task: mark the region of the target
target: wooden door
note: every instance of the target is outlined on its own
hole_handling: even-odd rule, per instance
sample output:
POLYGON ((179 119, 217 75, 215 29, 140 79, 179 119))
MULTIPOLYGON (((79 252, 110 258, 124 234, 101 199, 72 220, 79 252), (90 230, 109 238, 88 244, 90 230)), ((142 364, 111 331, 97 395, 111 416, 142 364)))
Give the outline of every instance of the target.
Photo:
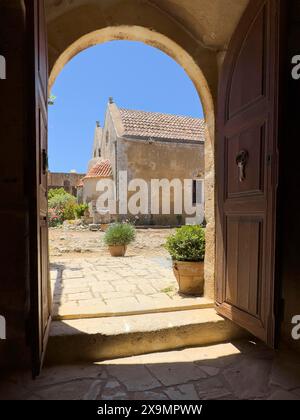
POLYGON ((37 376, 40 372, 45 353, 51 319, 51 299, 49 273, 48 240, 48 217, 47 190, 48 166, 47 151, 48 147, 47 136, 48 127, 47 120, 48 90, 48 66, 47 43, 44 0, 33 0, 26 3, 30 25, 30 50, 32 54, 32 64, 30 73, 34 95, 31 102, 32 120, 31 131, 33 147, 32 146, 31 166, 33 189, 33 194, 31 198, 31 247, 30 251, 31 277, 31 286, 32 336, 33 375, 37 376))
POLYGON ((218 313, 232 320, 272 346, 274 345, 274 283, 277 168, 277 120, 279 19, 278 14, 279 0, 251 0, 231 42, 225 61, 219 89, 219 105, 217 129, 217 179, 216 184, 218 191, 217 224, 217 258, 216 305, 218 313))

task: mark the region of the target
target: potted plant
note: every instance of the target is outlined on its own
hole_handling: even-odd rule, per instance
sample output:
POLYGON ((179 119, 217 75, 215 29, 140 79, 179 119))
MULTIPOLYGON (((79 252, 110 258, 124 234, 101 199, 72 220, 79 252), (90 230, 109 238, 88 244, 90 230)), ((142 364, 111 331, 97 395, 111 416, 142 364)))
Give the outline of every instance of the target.
POLYGON ((205 246, 205 231, 203 227, 199 226, 185 226, 176 230, 176 233, 169 237, 165 246, 173 260, 173 270, 179 285, 179 292, 186 295, 199 296, 203 295, 204 291, 204 268, 205 246))
POLYGON ((109 228, 106 232, 104 237, 104 241, 109 248, 112 257, 123 257, 126 253, 127 247, 135 238, 135 228, 131 224, 123 223, 115 223, 109 227, 109 228))

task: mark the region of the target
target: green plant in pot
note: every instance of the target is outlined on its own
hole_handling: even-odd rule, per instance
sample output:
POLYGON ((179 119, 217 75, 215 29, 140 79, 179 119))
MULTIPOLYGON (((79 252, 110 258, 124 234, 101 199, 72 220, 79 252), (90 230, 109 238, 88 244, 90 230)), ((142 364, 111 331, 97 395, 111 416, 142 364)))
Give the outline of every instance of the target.
POLYGON ((126 253, 127 247, 130 243, 134 241, 136 234, 135 228, 131 224, 123 223, 115 223, 109 227, 105 234, 104 239, 105 244, 109 247, 110 252, 112 257, 123 257, 126 253))
POLYGON ((205 231, 203 227, 199 226, 185 226, 176 230, 176 233, 168 237, 165 247, 170 254, 173 260, 173 270, 179 285, 179 292, 186 295, 198 296, 202 296, 204 292, 204 269, 205 247, 205 231))

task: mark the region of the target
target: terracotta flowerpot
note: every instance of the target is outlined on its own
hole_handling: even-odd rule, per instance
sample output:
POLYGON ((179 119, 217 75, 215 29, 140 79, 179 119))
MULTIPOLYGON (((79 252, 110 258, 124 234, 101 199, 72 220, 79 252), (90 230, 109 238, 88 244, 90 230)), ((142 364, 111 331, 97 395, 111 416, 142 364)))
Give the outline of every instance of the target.
POLYGON ((126 245, 118 245, 114 246, 109 246, 109 250, 112 257, 124 257, 126 253, 127 247, 126 245))
POLYGON ((179 292, 185 295, 196 296, 203 296, 204 292, 204 262, 185 262, 173 261, 173 270, 177 280, 179 287, 179 292))

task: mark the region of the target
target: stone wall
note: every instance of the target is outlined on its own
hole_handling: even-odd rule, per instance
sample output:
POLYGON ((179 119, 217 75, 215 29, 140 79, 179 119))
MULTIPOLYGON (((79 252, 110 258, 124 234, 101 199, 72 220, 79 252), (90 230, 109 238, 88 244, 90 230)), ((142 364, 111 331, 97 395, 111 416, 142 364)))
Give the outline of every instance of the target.
POLYGON ((48 187, 49 189, 53 189, 64 188, 66 192, 67 192, 75 196, 77 196, 77 187, 80 182, 85 175, 86 174, 68 173, 57 173, 49 172, 48 177, 48 187))
MULTIPOLYGON (((161 180, 166 179, 171 181, 178 178, 183 184, 185 179, 191 179, 204 178, 204 142, 192 143, 155 141, 151 142, 139 139, 128 139, 120 138, 118 141, 118 171, 127 171, 128 183, 134 179, 141 179, 147 182, 149 193, 149 215, 139 215, 136 223, 142 225, 146 224, 176 226, 185 224, 185 219, 189 216, 183 211, 182 216, 174 214, 174 194, 171 190, 171 215, 166 215, 162 214, 162 197, 160 197, 160 214, 156 215, 151 215, 151 197, 150 192, 151 180, 156 179, 161 180)), ((134 193, 129 192, 128 201, 134 193)), ((128 218, 132 219, 134 217, 128 214, 128 218)), ((182 189, 182 194, 184 197, 184 192, 182 189)))
POLYGON ((83 197, 83 202, 88 204, 89 203, 92 201, 96 201, 99 196, 99 192, 97 190, 97 183, 99 182, 99 178, 87 178, 84 180, 83 197))

